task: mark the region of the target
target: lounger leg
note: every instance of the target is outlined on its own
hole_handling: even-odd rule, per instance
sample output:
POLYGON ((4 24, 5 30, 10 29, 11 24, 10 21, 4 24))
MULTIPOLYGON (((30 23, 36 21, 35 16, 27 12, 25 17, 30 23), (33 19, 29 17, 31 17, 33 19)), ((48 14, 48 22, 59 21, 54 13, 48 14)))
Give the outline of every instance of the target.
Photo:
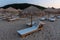
POLYGON ((40 25, 38 29, 39 31, 43 29, 43 25, 40 25))
POLYGON ((26 35, 22 35, 19 37, 24 38, 26 37, 26 35))

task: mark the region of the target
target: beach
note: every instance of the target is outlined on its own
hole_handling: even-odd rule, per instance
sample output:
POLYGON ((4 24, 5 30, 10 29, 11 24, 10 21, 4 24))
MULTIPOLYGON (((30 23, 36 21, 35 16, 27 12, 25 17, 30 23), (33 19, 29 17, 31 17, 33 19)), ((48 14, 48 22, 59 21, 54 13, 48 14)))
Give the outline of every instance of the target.
MULTIPOLYGON (((35 32, 31 34, 24 38, 21 38, 19 34, 18 36, 17 30, 19 30, 24 29, 29 27, 25 25, 27 24, 26 23, 30 21, 28 18, 21 18, 21 19, 17 21, 9 22, 2 20, 0 20, 0 40, 60 40, 60 19, 57 19, 55 22, 43 21, 47 24, 44 25, 42 30, 37 32, 35 32)), ((35 20, 35 19, 34 18, 34 20, 35 20)))

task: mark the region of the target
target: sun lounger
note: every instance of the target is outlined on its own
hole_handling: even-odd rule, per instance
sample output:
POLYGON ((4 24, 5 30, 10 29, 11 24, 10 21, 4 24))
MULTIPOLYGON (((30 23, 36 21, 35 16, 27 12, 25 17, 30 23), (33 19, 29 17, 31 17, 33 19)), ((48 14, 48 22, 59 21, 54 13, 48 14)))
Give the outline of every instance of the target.
POLYGON ((45 21, 46 19, 46 17, 42 17, 41 16, 40 21, 45 21))
POLYGON ((19 18, 14 18, 10 19, 7 20, 12 21, 13 21, 21 19, 19 18))
POLYGON ((21 30, 19 30, 17 31, 20 36, 23 37, 27 37, 25 36, 29 35, 34 32, 41 30, 43 26, 41 23, 38 23, 36 24, 31 27, 21 30))
MULTIPOLYGON (((31 22, 25 24, 28 26, 31 26, 31 22)), ((36 23, 33 21, 32 24, 33 25, 36 23)))
POLYGON ((58 15, 57 18, 60 19, 60 15, 58 15))
POLYGON ((2 20, 6 20, 6 17, 5 17, 3 18, 2 19, 2 20))
POLYGON ((47 19, 52 22, 56 21, 56 18, 55 17, 51 17, 47 19))

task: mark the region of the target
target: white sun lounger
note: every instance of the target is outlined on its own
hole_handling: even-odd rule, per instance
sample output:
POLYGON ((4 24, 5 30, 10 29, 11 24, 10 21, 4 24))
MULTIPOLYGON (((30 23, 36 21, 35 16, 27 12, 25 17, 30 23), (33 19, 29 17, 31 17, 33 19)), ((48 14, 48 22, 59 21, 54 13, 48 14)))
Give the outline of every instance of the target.
POLYGON ((10 19, 7 20, 12 21, 13 21, 21 19, 19 18, 14 18, 10 19))
POLYGON ((56 18, 55 17, 51 17, 47 19, 52 22, 56 21, 56 18))
POLYGON ((17 31, 20 36, 21 34, 21 37, 24 37, 36 31, 41 30, 42 27, 40 23, 33 25, 32 27, 21 30, 19 30, 17 31))
MULTIPOLYGON (((28 26, 32 25, 31 24, 31 22, 25 24, 28 26)), ((36 23, 33 21, 32 24, 33 25, 36 23)))
POLYGON ((45 21, 46 19, 46 17, 42 17, 41 16, 40 21, 45 21))
POLYGON ((60 15, 58 15, 57 18, 60 19, 60 15))
POLYGON ((15 20, 16 20, 16 18, 12 18, 14 19, 8 19, 12 21, 15 20))

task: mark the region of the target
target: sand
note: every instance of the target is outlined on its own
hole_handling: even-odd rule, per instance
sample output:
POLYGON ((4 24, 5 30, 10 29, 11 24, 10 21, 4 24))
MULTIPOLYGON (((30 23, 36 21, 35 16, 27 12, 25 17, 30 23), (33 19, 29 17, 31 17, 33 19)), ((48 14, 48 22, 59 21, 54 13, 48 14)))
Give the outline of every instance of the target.
POLYGON ((30 35, 25 38, 22 38, 18 35, 17 30, 19 30, 23 29, 28 28, 25 23, 29 22, 29 21, 26 17, 25 19, 23 18, 17 21, 9 22, 2 20, 0 20, 0 40, 60 40, 60 19, 59 19, 54 22, 44 21, 46 23, 43 28, 43 30, 36 32, 30 35))

